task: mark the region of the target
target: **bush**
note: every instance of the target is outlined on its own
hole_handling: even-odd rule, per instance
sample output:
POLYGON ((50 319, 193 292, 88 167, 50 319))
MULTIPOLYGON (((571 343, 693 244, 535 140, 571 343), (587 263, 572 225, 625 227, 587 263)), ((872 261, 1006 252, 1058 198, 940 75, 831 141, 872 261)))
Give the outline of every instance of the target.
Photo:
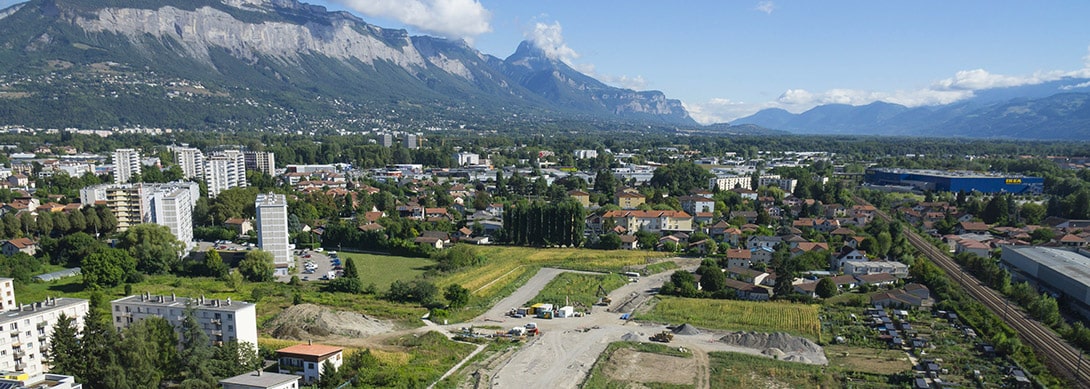
POLYGON ((359 278, 339 277, 338 278, 331 280, 327 286, 327 291, 334 292, 341 292, 355 294, 360 294, 364 293, 364 288, 359 278))

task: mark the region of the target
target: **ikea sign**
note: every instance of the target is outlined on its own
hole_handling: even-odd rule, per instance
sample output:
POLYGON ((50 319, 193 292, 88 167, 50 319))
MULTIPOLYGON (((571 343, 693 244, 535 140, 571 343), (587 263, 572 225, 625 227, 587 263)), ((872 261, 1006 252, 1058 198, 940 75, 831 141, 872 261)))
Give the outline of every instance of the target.
POLYGON ((1015 185, 1022 184, 1022 179, 1020 178, 1007 178, 1006 180, 1006 184, 1011 185, 1015 185))

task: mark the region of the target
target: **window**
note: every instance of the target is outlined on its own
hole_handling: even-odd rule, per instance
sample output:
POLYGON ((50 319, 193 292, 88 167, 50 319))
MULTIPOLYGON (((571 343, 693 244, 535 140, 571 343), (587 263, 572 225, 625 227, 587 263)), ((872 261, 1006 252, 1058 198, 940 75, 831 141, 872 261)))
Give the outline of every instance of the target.
POLYGON ((307 368, 308 370, 312 370, 315 369, 315 364, 311 362, 312 363, 307 363, 307 368))
POLYGON ((121 307, 119 306, 114 306, 115 310, 115 312, 119 312, 121 307))

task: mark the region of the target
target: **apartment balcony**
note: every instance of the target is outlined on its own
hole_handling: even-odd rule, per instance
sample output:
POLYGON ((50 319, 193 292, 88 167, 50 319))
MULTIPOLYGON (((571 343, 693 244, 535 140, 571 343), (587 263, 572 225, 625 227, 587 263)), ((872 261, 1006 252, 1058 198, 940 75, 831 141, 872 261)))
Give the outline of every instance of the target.
POLYGON ((18 371, 22 371, 26 369, 27 368, 27 364, 25 363, 16 363, 15 365, 15 369, 18 371))
POLYGON ((42 322, 38 322, 35 326, 39 329, 45 328, 48 324, 47 322, 43 321, 42 322))
POLYGON ((211 324, 218 326, 223 324, 222 323, 221 319, 212 319, 210 320, 211 324))
POLYGON ((21 349, 13 349, 12 353, 14 357, 18 359, 26 356, 26 351, 21 349))

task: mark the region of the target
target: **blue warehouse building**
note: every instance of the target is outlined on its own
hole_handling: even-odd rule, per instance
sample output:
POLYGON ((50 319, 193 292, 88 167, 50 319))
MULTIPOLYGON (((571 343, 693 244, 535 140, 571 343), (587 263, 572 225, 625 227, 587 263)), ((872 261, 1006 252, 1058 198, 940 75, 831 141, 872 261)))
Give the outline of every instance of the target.
POLYGON ((973 192, 994 193, 1037 194, 1042 193, 1044 186, 1044 179, 1040 177, 1014 176, 1008 176, 975 172, 901 169, 881 168, 871 168, 866 171, 865 181, 872 185, 910 186, 921 191, 973 192))

